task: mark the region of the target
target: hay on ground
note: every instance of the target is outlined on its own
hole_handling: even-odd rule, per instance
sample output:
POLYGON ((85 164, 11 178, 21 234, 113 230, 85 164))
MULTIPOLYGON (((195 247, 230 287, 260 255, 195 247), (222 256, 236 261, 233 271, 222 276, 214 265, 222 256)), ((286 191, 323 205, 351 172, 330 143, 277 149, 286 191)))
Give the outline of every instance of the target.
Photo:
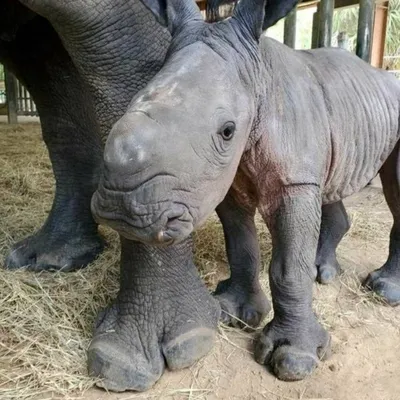
MULTIPOLYGON (((0 399, 5 400, 19 400, 55 398, 72 398, 80 396, 95 383, 86 373, 86 351, 91 337, 92 327, 95 316, 115 295, 118 289, 118 270, 119 248, 117 235, 107 229, 102 230, 110 246, 97 261, 84 270, 69 274, 57 273, 44 273, 36 274, 24 271, 7 271, 0 268, 0 399)), ((13 128, 6 125, 0 125, 2 140, 0 163, 0 254, 4 257, 12 243, 30 234, 41 226, 50 210, 54 183, 47 152, 40 138, 40 127, 36 123, 13 128)), ((227 275, 226 260, 222 230, 217 218, 211 218, 207 225, 195 235, 196 263, 210 288, 214 288, 218 280, 227 275)), ((390 223, 387 219, 381 220, 368 213, 356 213, 352 215, 354 225, 348 235, 366 240, 386 241, 390 223)), ((348 314, 338 313, 319 298, 317 288, 317 301, 315 306, 325 325, 329 327, 335 326, 340 318, 350 318, 348 314)), ((271 242, 264 224, 258 219, 263 266, 268 264, 271 252, 271 242)), ((361 305, 366 295, 361 295, 359 280, 350 275, 343 278, 343 289, 358 296, 358 301, 361 305)), ((265 276, 263 284, 267 287, 265 276)), ((226 337, 226 331, 221 332, 226 337)))

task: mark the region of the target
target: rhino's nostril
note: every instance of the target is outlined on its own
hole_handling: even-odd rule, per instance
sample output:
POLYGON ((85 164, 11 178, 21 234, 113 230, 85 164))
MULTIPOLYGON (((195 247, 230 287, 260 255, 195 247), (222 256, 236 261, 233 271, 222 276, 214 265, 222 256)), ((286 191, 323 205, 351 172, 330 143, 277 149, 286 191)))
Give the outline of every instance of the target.
POLYGON ((164 237, 164 231, 159 231, 161 232, 158 232, 157 236, 157 240, 160 242, 162 242, 164 237))
POLYGON ((157 241, 159 244, 163 244, 167 245, 172 243, 174 239, 171 237, 165 234, 165 231, 161 230, 161 232, 160 230, 156 236, 157 241))
POLYGON ((157 237, 157 241, 161 243, 163 242, 164 238, 165 234, 164 236, 164 231, 162 230, 158 232, 157 237))

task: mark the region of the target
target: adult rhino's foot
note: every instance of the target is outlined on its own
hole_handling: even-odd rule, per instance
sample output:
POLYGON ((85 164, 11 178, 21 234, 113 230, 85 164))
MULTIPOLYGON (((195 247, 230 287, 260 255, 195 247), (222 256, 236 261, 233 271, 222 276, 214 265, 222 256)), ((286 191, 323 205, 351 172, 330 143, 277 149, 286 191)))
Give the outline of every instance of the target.
POLYGON ((209 352, 215 341, 220 310, 219 306, 203 284, 191 259, 191 245, 187 241, 172 247, 160 249, 122 239, 121 290, 114 304, 100 315, 88 353, 88 367, 90 375, 101 379, 98 385, 108 390, 120 392, 127 390, 143 391, 149 389, 161 376, 166 366, 172 370, 180 369, 190 366, 209 352))
POLYGON ((95 259, 102 251, 104 247, 104 241, 97 233, 84 234, 86 233, 69 232, 56 234, 45 229, 43 229, 31 236, 30 236, 15 244, 11 249, 5 260, 5 267, 11 269, 26 267, 34 271, 49 270, 59 270, 65 272, 69 272, 84 267, 95 259))
POLYGON ((400 304, 400 272, 395 271, 395 268, 391 269, 384 266, 381 268, 370 273, 366 279, 363 284, 366 288, 374 292, 387 303, 392 306, 396 306, 400 304))
POLYGON ((270 303, 260 287, 257 291, 249 290, 241 285, 233 285, 230 279, 219 282, 214 295, 219 302, 221 307, 221 322, 227 325, 242 327, 249 326, 254 328, 258 326, 271 309, 270 303))
POLYGON ((330 336, 321 326, 314 315, 304 321, 304 325, 300 327, 294 322, 287 321, 283 322, 274 319, 265 327, 256 344, 255 349, 255 358, 258 363, 271 366, 272 370, 279 379, 286 381, 292 381, 301 380, 312 374, 318 363, 318 360, 322 360, 328 358, 330 354, 330 336))

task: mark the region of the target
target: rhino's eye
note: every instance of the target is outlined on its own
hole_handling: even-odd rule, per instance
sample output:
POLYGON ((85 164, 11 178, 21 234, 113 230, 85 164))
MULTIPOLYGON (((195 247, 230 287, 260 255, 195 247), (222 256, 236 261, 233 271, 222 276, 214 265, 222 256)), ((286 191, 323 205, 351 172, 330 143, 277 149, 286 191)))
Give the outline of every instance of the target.
POLYGON ((222 137, 224 140, 228 141, 232 139, 233 138, 236 127, 234 122, 228 122, 224 124, 219 133, 222 137))

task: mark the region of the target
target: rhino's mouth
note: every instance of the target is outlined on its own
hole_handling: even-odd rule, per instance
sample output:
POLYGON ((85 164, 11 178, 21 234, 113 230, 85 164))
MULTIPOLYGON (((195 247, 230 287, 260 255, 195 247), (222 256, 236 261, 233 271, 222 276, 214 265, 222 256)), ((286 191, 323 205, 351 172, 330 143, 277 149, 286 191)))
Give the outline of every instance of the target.
POLYGON ((169 245, 180 242, 189 236, 193 230, 193 218, 189 211, 188 207, 181 203, 171 202, 162 202, 157 205, 150 205, 145 213, 142 206, 139 211, 132 207, 127 207, 130 203, 129 198, 130 194, 122 192, 111 192, 103 188, 99 188, 94 195, 92 199, 92 212, 96 221, 100 224, 107 225, 129 240, 135 240, 154 245, 169 245))

